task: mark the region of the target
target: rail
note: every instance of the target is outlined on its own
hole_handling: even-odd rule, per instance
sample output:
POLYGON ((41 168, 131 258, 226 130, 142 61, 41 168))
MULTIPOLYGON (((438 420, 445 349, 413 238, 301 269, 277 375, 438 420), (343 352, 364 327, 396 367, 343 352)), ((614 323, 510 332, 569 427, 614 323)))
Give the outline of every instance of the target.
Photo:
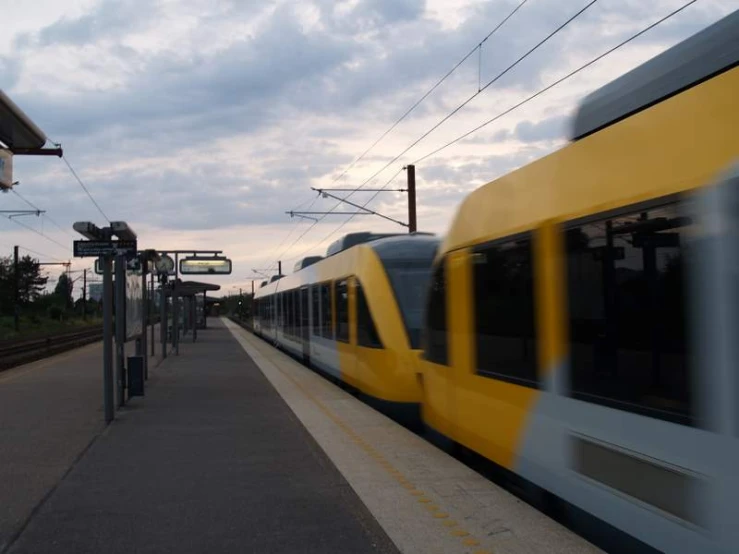
POLYGON ((102 325, 86 328, 78 331, 59 333, 36 338, 24 339, 15 339, 0 341, 0 371, 5 370, 26 363, 34 361, 89 344, 97 341, 102 340, 102 325))

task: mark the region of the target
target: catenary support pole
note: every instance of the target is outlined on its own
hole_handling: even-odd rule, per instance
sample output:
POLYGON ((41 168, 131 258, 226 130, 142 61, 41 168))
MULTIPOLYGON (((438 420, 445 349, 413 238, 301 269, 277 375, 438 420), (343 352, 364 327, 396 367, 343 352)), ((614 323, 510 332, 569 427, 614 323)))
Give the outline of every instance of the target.
POLYGON ((20 286, 19 263, 19 246, 15 245, 14 248, 14 268, 13 272, 14 276, 14 328, 15 332, 19 332, 20 299, 20 286))
POLYGON ((416 189, 415 166, 411 164, 407 166, 408 212, 409 233, 414 233, 417 231, 416 208, 416 189))
POLYGON ((125 405, 125 342, 126 338, 125 333, 126 266, 126 260, 125 256, 117 256, 115 263, 115 324, 116 346, 116 371, 117 393, 117 403, 119 407, 125 405))
POLYGON ((105 419, 106 423, 110 423, 114 418, 114 391, 115 385, 113 369, 113 321, 112 323, 113 304, 112 260, 110 256, 106 256, 102 258, 103 274, 103 394, 105 419))

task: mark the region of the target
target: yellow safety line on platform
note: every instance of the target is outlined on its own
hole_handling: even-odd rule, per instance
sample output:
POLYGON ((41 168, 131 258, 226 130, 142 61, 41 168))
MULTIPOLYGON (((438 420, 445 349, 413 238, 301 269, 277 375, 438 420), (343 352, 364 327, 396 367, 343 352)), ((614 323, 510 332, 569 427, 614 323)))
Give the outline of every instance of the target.
MULTIPOLYGON (((348 424, 294 378, 285 371, 277 364, 273 362, 274 367, 304 394, 310 400, 354 442, 363 449, 368 456, 376 461, 378 465, 392 477, 422 505, 429 504, 427 508, 429 515, 446 527, 450 528, 449 535, 459 538, 464 546, 477 546, 481 543, 469 532, 461 527, 458 522, 449 519, 449 514, 441 510, 437 504, 431 504, 432 499, 417 487, 389 462, 386 458, 364 439, 348 424)), ((472 554, 493 554, 492 550, 477 550, 472 554)), ((267 359, 265 352, 258 345, 253 346, 267 359)), ((238 330, 245 334, 247 339, 250 338, 245 330, 238 328, 238 330)))

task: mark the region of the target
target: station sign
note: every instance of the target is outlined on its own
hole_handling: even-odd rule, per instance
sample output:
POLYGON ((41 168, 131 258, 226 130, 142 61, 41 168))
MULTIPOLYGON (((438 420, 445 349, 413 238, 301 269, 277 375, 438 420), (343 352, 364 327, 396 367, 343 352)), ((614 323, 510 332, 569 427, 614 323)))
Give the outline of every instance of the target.
POLYGON ((74 257, 96 257, 114 255, 136 256, 137 250, 137 240, 76 240, 73 244, 74 257))
MULTIPOLYGON (((127 270, 134 271, 140 273, 141 271, 141 262, 139 258, 134 258, 126 261, 127 270)), ((101 275, 103 274, 103 266, 100 258, 97 258, 94 263, 94 270, 96 274, 101 275)), ((153 266, 151 262, 149 262, 147 267, 149 272, 151 272, 153 266)), ((113 260, 112 268, 114 273, 115 269, 115 260, 113 260)))
POLYGON ((179 264, 179 272, 184 275, 229 275, 232 271, 232 263, 230 259, 221 257, 196 257, 183 258, 179 264))
POLYGON ((0 148, 0 189, 8 189, 12 187, 13 179, 13 159, 13 155, 11 151, 6 149, 0 148))

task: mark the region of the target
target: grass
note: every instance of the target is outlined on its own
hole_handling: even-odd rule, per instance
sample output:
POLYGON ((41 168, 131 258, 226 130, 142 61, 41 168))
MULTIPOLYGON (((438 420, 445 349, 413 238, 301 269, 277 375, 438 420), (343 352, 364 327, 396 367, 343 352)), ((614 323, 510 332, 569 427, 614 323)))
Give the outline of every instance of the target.
POLYGON ((23 339, 81 329, 89 326, 102 325, 102 318, 93 316, 88 316, 87 320, 77 317, 61 321, 39 316, 35 318, 27 316, 21 316, 19 323, 19 332, 16 333, 14 329, 14 320, 12 316, 0 316, 0 340, 6 340, 16 338, 23 339))

